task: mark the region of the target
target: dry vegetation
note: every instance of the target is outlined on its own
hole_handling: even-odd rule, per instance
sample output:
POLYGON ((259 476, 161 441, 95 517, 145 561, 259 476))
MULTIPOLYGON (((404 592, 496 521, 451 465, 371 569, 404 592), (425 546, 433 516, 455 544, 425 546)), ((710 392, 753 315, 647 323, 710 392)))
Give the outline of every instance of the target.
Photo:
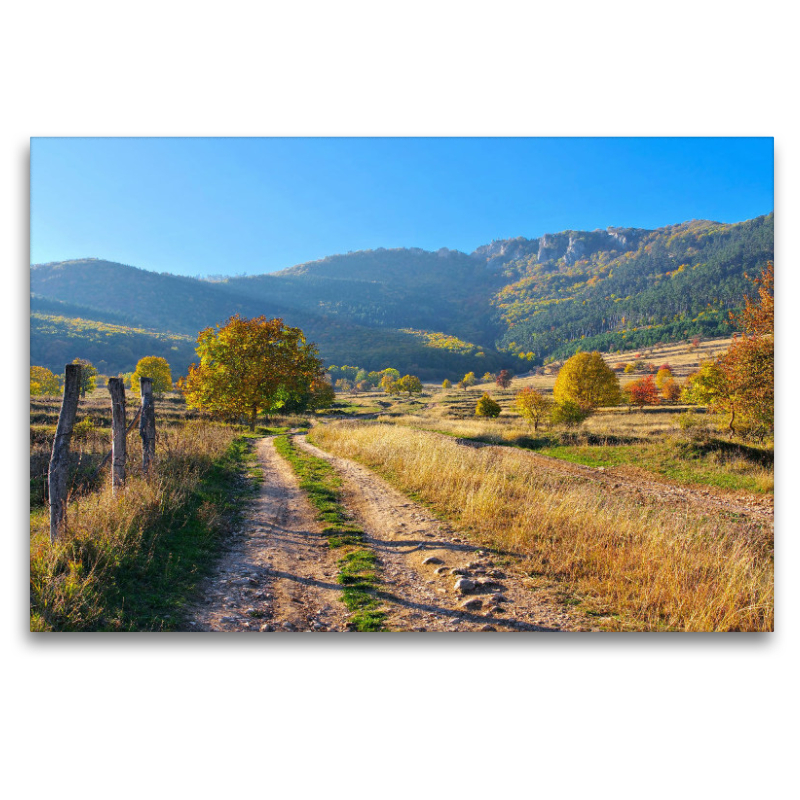
MULTIPOLYGON (((620 408, 599 410, 577 430, 541 428, 536 435, 514 409, 515 394, 526 385, 551 393, 556 371, 549 375, 517 377, 507 391, 489 383, 466 391, 427 386, 422 397, 392 396, 377 392, 338 395, 336 407, 319 417, 313 435, 316 443, 340 456, 359 460, 460 525, 482 541, 520 556, 530 573, 561 584, 566 602, 580 602, 604 629, 685 630, 771 630, 773 626, 773 538, 770 524, 698 505, 671 506, 655 497, 636 497, 575 475, 542 470, 530 451, 594 467, 609 467, 692 487, 714 488, 717 495, 767 499, 773 488, 772 447, 720 440, 713 416, 678 406, 664 406, 633 413, 620 408), (498 419, 475 418, 475 403, 487 389, 503 409, 498 419), (486 449, 465 448, 458 439, 506 446, 486 449)), ((47 533, 46 474, 61 398, 31 398, 31 627, 35 630, 160 630, 176 628, 200 578, 218 552, 221 537, 242 506, 239 498, 250 484, 240 478, 246 468, 247 446, 236 428, 208 423, 187 412, 181 397, 169 395, 157 401, 158 469, 149 481, 136 471, 142 449, 137 431, 130 433, 128 491, 112 499, 106 473, 88 481, 110 446, 110 404, 104 389, 79 404, 71 467, 73 492, 67 536, 51 548, 47 533)), ((646 361, 671 364, 680 377, 726 347, 719 339, 687 352, 685 345, 641 353, 646 361)), ((309 425, 303 417, 271 418, 271 431, 309 425)), ((617 357, 627 363, 634 353, 617 357)))
MULTIPOLYGON (((179 622, 177 614, 215 552, 217 541, 235 515, 224 513, 232 497, 245 488, 239 478, 246 452, 236 429, 183 418, 178 403, 160 403, 157 468, 149 479, 141 475, 141 443, 134 430, 128 437, 129 455, 127 489, 112 498, 108 476, 101 476, 93 487, 80 488, 83 477, 109 447, 107 432, 102 424, 103 403, 98 399, 81 403, 82 418, 96 421, 77 437, 73 477, 74 496, 68 507, 68 532, 51 546, 47 508, 37 493, 32 499, 31 530, 31 630, 160 630, 174 628, 179 622)), ((38 424, 35 438, 32 432, 32 487, 39 488, 41 469, 52 433, 46 419, 38 424)), ((48 413, 39 403, 34 412, 41 418, 48 413)))
POLYGON ((581 598, 608 626, 626 628, 698 631, 721 630, 771 630, 773 625, 772 535, 767 527, 717 515, 694 515, 645 501, 635 503, 628 497, 612 495, 590 483, 541 472, 526 453, 516 450, 478 450, 464 447, 431 433, 377 423, 339 422, 314 429, 315 442, 341 456, 358 459, 495 545, 512 551, 527 560, 531 571, 561 580, 567 593, 581 598))

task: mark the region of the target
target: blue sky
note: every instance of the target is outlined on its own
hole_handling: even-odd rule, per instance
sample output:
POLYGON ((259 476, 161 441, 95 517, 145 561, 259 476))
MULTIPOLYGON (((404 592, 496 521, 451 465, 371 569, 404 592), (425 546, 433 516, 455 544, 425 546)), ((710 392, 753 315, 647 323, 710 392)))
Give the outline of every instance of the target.
POLYGON ((33 138, 31 144, 31 263, 93 256, 153 270, 188 275, 264 273, 345 251, 382 247, 452 248, 468 252, 494 239, 609 226, 652 228, 696 218, 735 222, 773 211, 773 140, 769 138, 275 138, 271 139, 111 138, 33 138))

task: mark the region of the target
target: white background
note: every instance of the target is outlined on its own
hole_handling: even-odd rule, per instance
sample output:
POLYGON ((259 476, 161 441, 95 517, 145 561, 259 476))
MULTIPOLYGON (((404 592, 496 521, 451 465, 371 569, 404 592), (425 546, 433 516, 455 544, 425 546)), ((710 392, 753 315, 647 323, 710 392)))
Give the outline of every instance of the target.
POLYGON ((700 2, 412 2, 40 2, 7 6, 2 20, 2 194, 5 348, 14 362, 3 396, 4 439, 14 443, 14 459, 4 458, 3 639, 3 785, 10 797, 121 798, 268 796, 287 798, 325 796, 421 797, 778 798, 796 796, 797 717, 797 539, 792 364, 797 294, 797 26, 782 2, 700 2), (26 435, 29 137, 53 135, 301 135, 775 135, 776 167, 779 380, 777 633, 770 635, 197 637, 152 635, 33 636, 27 632, 26 435))

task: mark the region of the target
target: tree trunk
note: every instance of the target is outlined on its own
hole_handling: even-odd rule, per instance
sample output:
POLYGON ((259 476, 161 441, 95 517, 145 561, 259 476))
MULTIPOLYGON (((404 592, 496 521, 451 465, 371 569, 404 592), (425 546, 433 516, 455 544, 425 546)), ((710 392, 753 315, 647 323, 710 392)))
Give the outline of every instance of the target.
POLYGON ((257 420, 257 414, 258 410, 256 406, 253 406, 250 417, 249 428, 252 433, 255 429, 255 427, 257 420))
POLYGON ((125 481, 126 449, 126 403, 124 383, 123 378, 109 378, 108 385, 112 403, 112 494, 116 494, 117 490, 124 487, 125 481))
POLYGON ((50 524, 50 539, 53 543, 66 529, 67 482, 68 476, 69 446, 79 399, 81 372, 80 365, 71 364, 66 365, 64 395, 58 421, 48 473, 50 524))
POLYGON ((142 377, 140 379, 142 409, 139 427, 142 440, 143 459, 142 464, 144 474, 148 475, 155 460, 155 422, 154 403, 152 391, 152 378, 142 377))

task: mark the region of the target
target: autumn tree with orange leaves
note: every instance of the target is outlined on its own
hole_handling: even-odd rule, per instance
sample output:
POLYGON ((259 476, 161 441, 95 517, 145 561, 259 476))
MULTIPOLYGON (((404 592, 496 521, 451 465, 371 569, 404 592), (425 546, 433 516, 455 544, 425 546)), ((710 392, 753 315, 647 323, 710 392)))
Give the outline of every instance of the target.
POLYGON ((660 401, 659 391, 652 375, 648 374, 642 378, 632 382, 624 387, 623 391, 627 400, 630 405, 637 405, 640 409, 647 405, 658 405, 660 401))
POLYGON ((731 314, 731 319, 741 330, 726 353, 715 362, 704 364, 698 372, 689 377, 687 398, 707 405, 714 410, 728 413, 728 428, 731 436, 736 432, 761 438, 774 431, 774 265, 770 262, 754 283, 757 288, 757 299, 746 298, 744 311, 738 316, 731 314))
POLYGON ((286 326, 281 319, 267 319, 263 316, 247 320, 235 315, 223 326, 212 326, 199 332, 196 349, 201 363, 190 366, 188 376, 178 384, 189 407, 199 409, 226 420, 245 419, 253 431, 259 414, 274 412, 286 406, 296 407, 299 400, 319 394, 324 371, 315 346, 307 343, 301 329, 286 326))

